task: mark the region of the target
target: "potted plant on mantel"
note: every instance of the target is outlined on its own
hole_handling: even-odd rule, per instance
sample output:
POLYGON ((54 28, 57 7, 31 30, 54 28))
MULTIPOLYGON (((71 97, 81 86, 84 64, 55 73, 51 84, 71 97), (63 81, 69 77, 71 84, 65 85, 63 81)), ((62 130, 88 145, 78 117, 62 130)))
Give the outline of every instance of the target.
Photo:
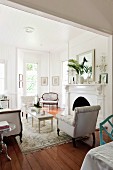
POLYGON ((69 59, 68 62, 68 66, 76 71, 76 72, 79 76, 79 83, 83 84, 84 80, 84 78, 82 76, 86 69, 85 64, 84 66, 85 62, 87 62, 86 58, 84 56, 83 61, 80 65, 79 62, 77 60, 73 59, 69 59))
POLYGON ((85 71, 87 74, 87 82, 88 84, 91 79, 92 71, 92 66, 89 66, 85 65, 85 71))

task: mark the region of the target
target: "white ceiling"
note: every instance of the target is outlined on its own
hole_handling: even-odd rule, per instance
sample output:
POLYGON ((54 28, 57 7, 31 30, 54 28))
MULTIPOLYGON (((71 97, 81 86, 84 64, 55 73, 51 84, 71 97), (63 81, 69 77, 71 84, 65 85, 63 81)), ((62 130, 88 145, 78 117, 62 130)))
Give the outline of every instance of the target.
POLYGON ((104 33, 102 32, 112 35, 113 33, 113 0, 70 0, 72 1, 66 0, 22 0, 0 0, 1 2, 5 4, 8 3, 8 5, 13 4, 29 7, 29 8, 34 9, 37 11, 42 11, 42 12, 50 14, 50 15, 58 17, 68 21, 69 23, 71 20, 71 24, 74 24, 76 27, 75 23, 81 25, 83 29, 84 26, 88 28, 88 30, 96 32, 95 31, 95 30, 104 33))
POLYGON ((12 45, 20 48, 38 50, 48 51, 52 51, 57 50, 67 45, 69 40, 74 38, 79 35, 87 31, 81 29, 58 22, 45 18, 32 14, 22 11, 16 9, 0 4, 0 42, 3 43, 12 45), (25 31, 25 27, 33 27, 35 32, 31 33, 26 33, 25 31))

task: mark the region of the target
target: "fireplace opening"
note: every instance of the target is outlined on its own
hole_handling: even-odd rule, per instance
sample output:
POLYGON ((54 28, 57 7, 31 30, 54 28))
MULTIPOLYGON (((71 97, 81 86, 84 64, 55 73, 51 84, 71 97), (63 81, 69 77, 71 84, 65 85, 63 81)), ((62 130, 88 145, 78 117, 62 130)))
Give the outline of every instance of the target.
POLYGON ((74 112, 75 107, 89 106, 90 106, 90 104, 87 99, 81 96, 79 97, 74 101, 72 109, 74 112))

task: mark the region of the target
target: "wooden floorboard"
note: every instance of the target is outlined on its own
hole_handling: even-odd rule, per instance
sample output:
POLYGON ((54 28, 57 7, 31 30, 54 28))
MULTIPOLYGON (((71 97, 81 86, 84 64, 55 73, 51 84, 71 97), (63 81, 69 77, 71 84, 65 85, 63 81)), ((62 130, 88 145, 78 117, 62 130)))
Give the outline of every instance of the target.
POLYGON ((11 162, 10 160, 11 164, 12 170, 16 169, 17 170, 21 170, 21 167, 19 162, 18 157, 14 149, 13 145, 10 145, 10 147, 8 147, 8 151, 10 156, 12 158, 11 162))
POLYGON ((51 148, 55 151, 53 152, 56 152, 58 156, 70 169, 74 169, 78 170, 81 168, 74 162, 76 161, 73 161, 69 158, 71 157, 67 157, 69 156, 63 152, 59 146, 57 147, 55 147, 51 148))
POLYGON ((11 169, 12 170, 11 163, 12 162, 8 161, 7 160, 3 155, 2 159, 1 168, 0 169, 3 170, 10 170, 11 169))
POLYGON ((51 157, 47 152, 46 150, 47 149, 43 150, 42 149, 41 154, 45 162, 49 163, 48 164, 51 168, 52 170, 53 168, 54 166, 54 169, 59 170, 61 170, 60 166, 58 165, 56 161, 52 158, 51 157))
POLYGON ((13 147, 18 158, 18 160, 22 169, 27 170, 31 170, 31 167, 28 161, 27 160, 26 156, 23 154, 22 153, 18 145, 17 144, 15 139, 11 142, 13 142, 13 147))
POLYGON ((42 169, 38 161, 39 160, 36 160, 34 156, 31 154, 27 154, 26 157, 30 165, 32 170, 41 170, 42 169))
POLYGON ((52 170, 52 169, 49 164, 47 160, 46 162, 44 158, 43 159, 43 154, 41 152, 43 151, 38 151, 40 152, 34 152, 33 155, 38 162, 39 160, 39 163, 42 169, 45 170, 52 170))
POLYGON ((53 158, 61 168, 61 169, 70 170, 70 168, 66 165, 64 161, 61 160, 56 151, 55 153, 53 149, 48 149, 46 150, 48 153, 50 157, 51 155, 52 160, 53 158))
MULTIPOLYGON (((0 170, 72 170, 80 170, 83 160, 86 154, 91 148, 92 140, 90 142, 90 146, 81 141, 77 142, 77 148, 74 148, 72 144, 73 143, 70 143, 59 145, 49 148, 44 149, 39 151, 33 152, 27 154, 23 154, 20 149, 14 137, 9 137, 4 139, 8 147, 8 152, 9 156, 13 159, 11 161, 7 160, 7 159, 4 154, 0 154, 0 170)), ((59 109, 54 110, 56 109, 49 108, 49 112, 55 116, 55 115, 62 110, 59 109)), ((99 131, 96 131, 96 146, 99 146, 99 131)), ((104 134, 105 141, 110 141, 108 137, 104 134)))
POLYGON ((65 154, 73 161, 80 167, 85 156, 86 152, 85 153, 84 155, 78 148, 74 148, 69 145, 62 145, 64 146, 59 146, 59 149, 63 151, 61 152, 65 152, 63 153, 65 154))

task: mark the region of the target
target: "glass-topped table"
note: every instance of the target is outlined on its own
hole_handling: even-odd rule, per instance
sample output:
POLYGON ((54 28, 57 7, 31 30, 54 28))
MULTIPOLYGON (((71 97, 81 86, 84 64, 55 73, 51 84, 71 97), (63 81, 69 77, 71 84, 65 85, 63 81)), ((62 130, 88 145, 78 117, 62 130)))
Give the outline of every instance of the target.
POLYGON ((6 156, 10 161, 11 159, 8 154, 7 150, 7 146, 3 141, 4 132, 5 133, 7 133, 15 129, 16 127, 16 125, 11 123, 9 123, 9 128, 4 129, 0 130, 0 152, 1 154, 4 150, 6 155, 6 156))

